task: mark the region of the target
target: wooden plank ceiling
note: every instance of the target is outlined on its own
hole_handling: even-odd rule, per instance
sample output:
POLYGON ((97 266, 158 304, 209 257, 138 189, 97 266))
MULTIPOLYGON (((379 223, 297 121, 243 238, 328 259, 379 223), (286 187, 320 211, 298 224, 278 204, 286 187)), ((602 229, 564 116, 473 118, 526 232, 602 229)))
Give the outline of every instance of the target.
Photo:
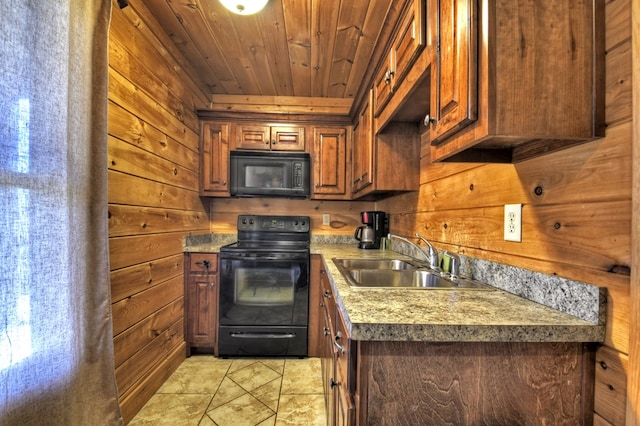
POLYGON ((260 99, 269 99, 269 103, 304 98, 313 103, 312 98, 325 98, 321 102, 331 101, 344 106, 350 106, 366 77, 371 75, 376 44, 388 29, 385 20, 395 13, 392 0, 270 0, 264 10, 251 16, 240 16, 227 11, 218 0, 153 0, 144 4, 183 54, 210 92, 213 103, 256 102, 260 99))

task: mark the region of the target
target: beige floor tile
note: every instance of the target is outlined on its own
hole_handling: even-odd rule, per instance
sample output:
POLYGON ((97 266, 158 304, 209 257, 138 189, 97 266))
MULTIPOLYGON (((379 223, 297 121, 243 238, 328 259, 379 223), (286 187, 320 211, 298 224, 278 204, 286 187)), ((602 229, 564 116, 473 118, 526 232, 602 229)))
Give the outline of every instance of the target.
POLYGON ((247 393, 247 391, 241 387, 236 383, 227 377, 225 377, 220 385, 211 402, 206 411, 209 411, 222 405, 247 393))
POLYGON ((261 362, 271 368, 275 371, 282 375, 284 370, 285 360, 283 359, 263 359, 265 360, 261 360, 261 362))
POLYGON ((326 426, 326 420, 324 403, 324 399, 323 395, 281 395, 276 420, 276 426, 301 426, 299 425, 311 426, 315 425, 320 426, 326 426))
POLYGON ((196 426, 198 425, 209 402, 210 396, 203 394, 155 394, 129 424, 132 426, 142 426, 146 425, 161 426, 196 426))
POLYGON ((323 392, 321 373, 321 366, 319 358, 310 358, 306 359, 286 359, 282 387, 282 394, 322 394, 323 392))
POLYGON ((281 376, 278 373, 260 362, 257 362, 227 374, 228 377, 246 390, 251 391, 281 376))
POLYGON ((273 416, 276 413, 248 393, 206 413, 218 426, 253 426, 273 416))
POLYGON ((278 376, 278 378, 266 384, 251 391, 252 395, 274 411, 276 411, 278 407, 278 402, 281 390, 282 378, 278 376))
POLYGON ((271 417, 262 422, 259 423, 255 426, 275 426, 276 416, 277 415, 275 415, 271 417))
POLYGON ((202 356, 194 356, 185 360, 171 376, 161 387, 157 393, 175 394, 176 393, 205 393, 211 395, 215 393, 226 373, 231 363, 230 361, 217 359, 211 356, 206 357, 202 356))

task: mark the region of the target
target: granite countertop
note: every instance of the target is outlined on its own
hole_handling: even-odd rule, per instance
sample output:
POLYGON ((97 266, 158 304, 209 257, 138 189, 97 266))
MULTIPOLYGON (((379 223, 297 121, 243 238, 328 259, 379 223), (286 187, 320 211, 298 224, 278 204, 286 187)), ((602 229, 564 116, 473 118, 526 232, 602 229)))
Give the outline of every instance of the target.
MULTIPOLYGON (((596 321, 589 321, 516 295, 496 287, 490 290, 460 289, 399 289, 351 288, 333 262, 333 258, 357 257, 410 259, 410 257, 391 251, 357 249, 356 244, 340 244, 316 243, 312 240, 311 253, 322 255, 327 266, 328 276, 336 296, 336 303, 344 318, 352 340, 371 341, 511 342, 604 342, 605 327, 603 322, 604 312, 599 313, 596 321)), ((234 236, 209 237, 209 239, 190 239, 184 246, 185 252, 218 252, 221 246, 234 241, 234 236)), ((605 303, 601 303, 594 309, 603 309, 605 303)))
POLYGON ((339 244, 311 244, 311 254, 320 254, 324 257, 331 283, 336 294, 336 303, 344 317, 353 340, 400 341, 495 342, 603 342, 605 327, 559 311, 499 289, 491 290, 457 289, 352 289, 333 262, 332 258, 359 257, 379 257, 408 258, 395 252, 375 250, 361 250, 354 246, 339 244))

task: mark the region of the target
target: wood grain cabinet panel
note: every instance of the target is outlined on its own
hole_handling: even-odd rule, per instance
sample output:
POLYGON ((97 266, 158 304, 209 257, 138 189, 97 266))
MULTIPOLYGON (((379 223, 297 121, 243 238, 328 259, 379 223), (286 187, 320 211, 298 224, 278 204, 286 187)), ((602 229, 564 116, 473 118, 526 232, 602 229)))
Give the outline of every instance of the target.
POLYGON ((349 199, 350 195, 347 189, 347 130, 343 127, 314 127, 313 152, 313 189, 312 198, 317 199, 349 199))
POLYGON ((298 151, 305 151, 305 126, 284 125, 244 124, 237 124, 237 136, 236 149, 259 150, 298 151))
POLYGON ((205 122, 202 126, 200 166, 200 194, 206 196, 229 196, 229 125, 220 123, 211 123, 205 122))
POLYGON ((536 0, 429 0, 429 38, 434 43, 432 63, 430 121, 431 161, 517 162, 586 142, 604 136, 604 88, 604 0, 580 0, 573 2, 550 0, 542 3, 536 0))
POLYGON ((406 76, 425 45, 425 30, 426 26, 425 0, 413 0, 402 16, 395 36, 391 42, 389 52, 379 69, 374 79, 373 92, 373 109, 375 117, 379 116, 406 76))
POLYGON ((186 268, 185 275, 185 337, 188 357, 193 348, 202 348, 217 355, 217 327, 218 297, 218 254, 206 253, 187 253, 185 264, 186 268))

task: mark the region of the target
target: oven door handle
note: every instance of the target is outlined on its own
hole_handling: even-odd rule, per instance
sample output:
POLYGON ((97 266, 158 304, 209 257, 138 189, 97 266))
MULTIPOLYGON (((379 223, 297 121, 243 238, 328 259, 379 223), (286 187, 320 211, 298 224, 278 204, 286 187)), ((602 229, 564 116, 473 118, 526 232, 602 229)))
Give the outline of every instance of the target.
POLYGON ((247 254, 243 255, 239 255, 221 254, 221 260, 256 260, 279 261, 302 260, 307 260, 308 256, 304 255, 294 254, 283 254, 275 255, 271 254, 265 255, 247 254))
POLYGON ((256 339, 268 338, 275 339, 295 338, 296 334, 294 333, 278 333, 266 332, 262 333, 258 332, 231 332, 230 336, 235 338, 256 339))

